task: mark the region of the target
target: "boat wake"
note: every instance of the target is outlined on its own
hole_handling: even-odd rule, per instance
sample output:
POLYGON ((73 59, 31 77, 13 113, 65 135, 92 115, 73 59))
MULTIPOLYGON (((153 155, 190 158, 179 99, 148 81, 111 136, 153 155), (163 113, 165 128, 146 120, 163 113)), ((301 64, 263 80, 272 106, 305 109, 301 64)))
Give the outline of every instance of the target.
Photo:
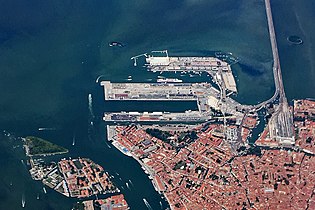
POLYGON ((124 183, 126 184, 126 187, 130 190, 131 190, 129 186, 129 183, 128 182, 124 183))
POLYGON ((57 129, 53 127, 41 127, 37 129, 40 131, 54 131, 57 129))
POLYGON ((152 208, 148 202, 144 197, 143 200, 143 201, 149 210, 154 210, 152 208))
POLYGON ((102 77, 106 75, 101 75, 97 77, 96 82, 97 84, 101 78, 102 77))
POLYGON ((95 117, 93 111, 93 106, 92 102, 93 104, 92 98, 92 94, 89 94, 88 97, 88 106, 90 115, 93 120, 95 117))
POLYGON ((75 146, 76 137, 75 132, 73 136, 72 146, 75 146))
POLYGON ((23 159, 21 159, 21 162, 24 167, 27 168, 27 167, 23 159))
POLYGON ((25 200, 25 196, 26 195, 22 194, 22 201, 21 202, 22 208, 25 208, 25 204, 26 204, 25 200))
POLYGON ((111 147, 108 143, 105 142, 105 144, 106 144, 108 148, 112 148, 111 147))

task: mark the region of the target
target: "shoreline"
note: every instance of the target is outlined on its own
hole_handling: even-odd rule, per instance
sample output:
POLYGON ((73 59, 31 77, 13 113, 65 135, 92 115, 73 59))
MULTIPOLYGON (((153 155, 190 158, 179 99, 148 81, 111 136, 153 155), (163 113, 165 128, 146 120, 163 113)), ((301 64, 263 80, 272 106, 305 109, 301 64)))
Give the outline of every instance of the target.
MULTIPOLYGON (((25 145, 23 142, 23 147, 25 150, 25 152, 26 156, 31 158, 34 157, 38 157, 36 156, 41 157, 51 156, 58 155, 66 154, 70 151, 67 149, 67 151, 61 152, 48 153, 32 154, 29 153, 29 147, 26 142, 25 145)), ((25 143, 24 139, 23 140, 25 143)))
POLYGON ((31 158, 34 157, 43 157, 56 155, 67 154, 69 151, 67 148, 66 151, 59 152, 47 153, 34 154, 30 154, 30 151, 29 146, 27 142, 26 138, 22 138, 23 147, 25 151, 26 156, 31 158))
POLYGON ((131 151, 126 152, 122 149, 125 148, 125 147, 120 144, 116 139, 115 135, 116 131, 113 131, 116 129, 112 129, 108 124, 107 127, 107 141, 109 142, 117 149, 126 156, 131 157, 139 163, 141 167, 145 174, 147 174, 149 179, 150 179, 153 186, 156 191, 157 192, 164 197, 167 202, 169 206, 171 206, 169 200, 164 192, 159 189, 158 184, 155 179, 155 172, 148 166, 142 161, 134 155, 131 151))

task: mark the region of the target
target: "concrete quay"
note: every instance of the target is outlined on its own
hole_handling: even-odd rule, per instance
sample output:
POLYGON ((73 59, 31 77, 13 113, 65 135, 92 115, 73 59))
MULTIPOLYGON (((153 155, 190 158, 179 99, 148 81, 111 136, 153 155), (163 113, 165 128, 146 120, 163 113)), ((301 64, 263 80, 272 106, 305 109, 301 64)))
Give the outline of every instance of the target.
POLYGON ((169 57, 167 53, 167 57, 158 57, 150 56, 146 58, 147 66, 150 71, 155 72, 176 72, 178 71, 184 73, 190 73, 188 72, 196 73, 200 73, 204 72, 212 76, 212 78, 216 78, 218 85, 221 86, 224 82, 224 89, 233 92, 237 92, 236 84, 230 65, 226 62, 214 57, 169 57))
POLYGON ((108 81, 104 81, 100 84, 104 87, 105 100, 154 100, 158 101, 171 100, 191 100, 195 101, 199 97, 205 96, 209 92, 211 92, 211 95, 217 95, 219 91, 212 87, 207 83, 112 83, 108 81))
POLYGON ((241 104, 230 98, 225 98, 225 101, 221 100, 221 96, 220 91, 211 86, 209 83, 112 83, 108 81, 104 81, 100 84, 104 87, 104 92, 105 100, 111 101, 112 100, 130 100, 151 101, 149 100, 158 101, 167 101, 171 100, 176 101, 196 101, 198 107, 198 111, 188 111, 184 113, 171 113, 163 112, 145 113, 131 112, 127 113, 123 112, 119 113, 105 113, 104 120, 112 122, 119 121, 129 121, 133 122, 142 121, 172 121, 205 122, 215 116, 215 112, 221 111, 238 119, 242 119, 243 115, 242 110, 248 109, 248 106, 241 104))

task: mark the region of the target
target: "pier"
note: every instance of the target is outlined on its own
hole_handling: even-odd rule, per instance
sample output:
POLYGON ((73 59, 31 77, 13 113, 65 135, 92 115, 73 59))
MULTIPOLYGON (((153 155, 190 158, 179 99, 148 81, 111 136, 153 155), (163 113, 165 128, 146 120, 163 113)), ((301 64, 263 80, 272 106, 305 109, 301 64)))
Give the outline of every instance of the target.
POLYGON ((216 78, 219 84, 217 85, 224 85, 223 91, 237 92, 236 84, 230 65, 226 62, 214 57, 169 57, 167 53, 167 56, 161 57, 157 57, 149 55, 146 59, 148 69, 153 72, 161 72, 159 73, 167 72, 171 72, 196 73, 205 73, 209 74, 212 78, 216 78))
POLYGON ((104 120, 107 121, 152 121, 197 122, 204 122, 215 117, 215 112, 219 112, 221 111, 237 118, 242 118, 244 114, 240 111, 249 107, 241 104, 230 98, 226 98, 223 103, 221 99, 220 91, 215 88, 208 83, 112 83, 108 81, 104 81, 100 84, 104 87, 104 96, 106 101, 124 101, 122 100, 137 101, 196 101, 198 107, 198 111, 188 111, 184 113, 164 113, 166 112, 144 113, 133 112, 127 113, 105 113, 104 120))

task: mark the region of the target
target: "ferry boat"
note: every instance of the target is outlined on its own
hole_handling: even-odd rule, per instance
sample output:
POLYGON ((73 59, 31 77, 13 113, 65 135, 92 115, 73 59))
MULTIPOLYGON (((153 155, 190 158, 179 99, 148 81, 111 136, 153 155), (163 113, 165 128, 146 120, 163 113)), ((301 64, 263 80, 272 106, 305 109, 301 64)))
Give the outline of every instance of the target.
POLYGON ((157 82, 162 83, 181 83, 182 81, 182 80, 175 78, 160 78, 162 79, 157 79, 157 82))

